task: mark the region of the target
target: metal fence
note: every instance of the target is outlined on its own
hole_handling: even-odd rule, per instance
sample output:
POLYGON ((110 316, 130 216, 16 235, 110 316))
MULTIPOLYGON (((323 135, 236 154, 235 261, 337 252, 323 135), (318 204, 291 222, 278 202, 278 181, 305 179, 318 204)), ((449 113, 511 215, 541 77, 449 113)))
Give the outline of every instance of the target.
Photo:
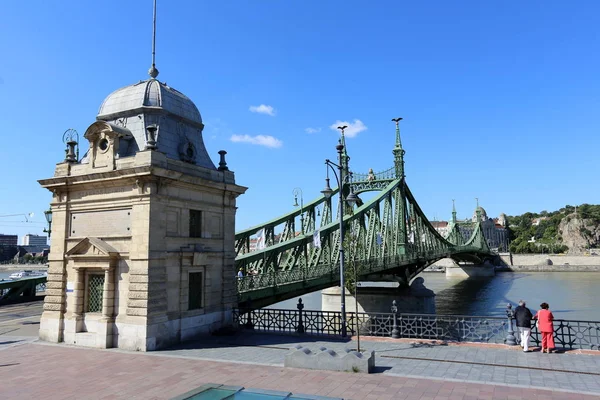
MULTIPOLYGON (((510 338, 518 343, 519 337, 512 319, 501 317, 462 316, 421 314, 381 313, 358 313, 346 312, 348 335, 355 335, 359 330, 361 335, 385 337, 422 339, 465 342, 503 343, 512 344, 510 338)), ((297 310, 269 309, 259 309, 249 311, 234 309, 233 316, 235 325, 241 329, 252 329, 256 331, 289 334, 302 334, 335 337, 341 337, 341 312, 303 310, 303 306, 300 302, 301 309, 297 310)), ((554 320, 554 337, 557 348, 573 349, 600 350, 600 321, 588 321, 554 320)), ((533 324, 530 340, 538 347, 541 342, 541 334, 533 324)))

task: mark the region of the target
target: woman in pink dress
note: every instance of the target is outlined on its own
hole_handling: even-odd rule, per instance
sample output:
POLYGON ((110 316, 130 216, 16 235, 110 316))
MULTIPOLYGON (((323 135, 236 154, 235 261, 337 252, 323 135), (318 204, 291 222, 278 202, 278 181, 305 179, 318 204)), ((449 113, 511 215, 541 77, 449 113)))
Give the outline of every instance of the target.
POLYGON ((549 304, 544 302, 540 305, 541 309, 536 314, 533 318, 538 320, 538 329, 542 335, 542 344, 541 349, 542 353, 550 353, 555 347, 553 336, 553 322, 554 318, 552 313, 549 309, 549 304))

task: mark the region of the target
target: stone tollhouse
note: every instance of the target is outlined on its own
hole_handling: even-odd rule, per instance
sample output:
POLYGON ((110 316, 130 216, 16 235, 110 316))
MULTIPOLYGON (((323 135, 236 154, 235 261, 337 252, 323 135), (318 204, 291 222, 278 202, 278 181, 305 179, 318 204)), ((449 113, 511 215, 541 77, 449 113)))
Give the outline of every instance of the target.
POLYGON ((53 177, 38 182, 52 193, 51 209, 53 214, 52 238, 47 288, 39 335, 42 340, 100 348, 116 347, 130 350, 147 351, 158 349, 219 328, 231 321, 231 309, 236 305, 234 251, 236 199, 247 188, 236 185, 233 172, 227 169, 224 151, 220 151, 220 164, 216 168, 206 151, 202 137, 203 125, 201 115, 192 101, 180 92, 157 79, 158 73, 153 61, 149 79, 117 90, 102 102, 95 122, 88 127, 84 136, 90 146, 81 161, 75 158, 75 141, 69 141, 66 159, 57 165, 53 177))

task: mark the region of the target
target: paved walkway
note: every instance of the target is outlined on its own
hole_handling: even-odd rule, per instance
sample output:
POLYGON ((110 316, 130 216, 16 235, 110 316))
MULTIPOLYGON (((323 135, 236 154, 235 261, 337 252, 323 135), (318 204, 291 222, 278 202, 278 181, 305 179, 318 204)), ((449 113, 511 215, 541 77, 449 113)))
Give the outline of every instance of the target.
POLYGON ((168 350, 149 353, 128 352, 115 349, 97 350, 38 342, 35 336, 36 319, 29 316, 29 310, 18 307, 0 319, 0 398, 71 399, 169 399, 208 383, 213 383, 358 400, 366 399, 457 400, 482 399, 600 399, 600 354, 576 354, 572 352, 557 354, 526 353, 501 345, 448 344, 444 343, 384 339, 362 340, 361 347, 376 351, 376 372, 372 374, 347 373, 283 368, 283 356, 296 344, 315 350, 322 346, 339 351, 356 346, 356 342, 310 340, 304 337, 249 334, 206 338, 203 342, 190 343, 168 350), (12 321, 8 314, 16 316, 12 321))

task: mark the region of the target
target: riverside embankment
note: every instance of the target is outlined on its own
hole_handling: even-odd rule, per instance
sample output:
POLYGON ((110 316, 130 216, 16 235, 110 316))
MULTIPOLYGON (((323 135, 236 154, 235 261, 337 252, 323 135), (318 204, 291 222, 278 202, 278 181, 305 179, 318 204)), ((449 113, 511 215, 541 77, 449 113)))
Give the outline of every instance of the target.
POLYGON ((525 272, 600 272, 600 256, 586 255, 545 254, 517 254, 501 253, 500 256, 503 266, 497 267, 497 270, 503 270, 525 272))
POLYGON ((37 271, 40 270, 47 270, 48 266, 47 264, 0 264, 0 271, 31 270, 37 271))

